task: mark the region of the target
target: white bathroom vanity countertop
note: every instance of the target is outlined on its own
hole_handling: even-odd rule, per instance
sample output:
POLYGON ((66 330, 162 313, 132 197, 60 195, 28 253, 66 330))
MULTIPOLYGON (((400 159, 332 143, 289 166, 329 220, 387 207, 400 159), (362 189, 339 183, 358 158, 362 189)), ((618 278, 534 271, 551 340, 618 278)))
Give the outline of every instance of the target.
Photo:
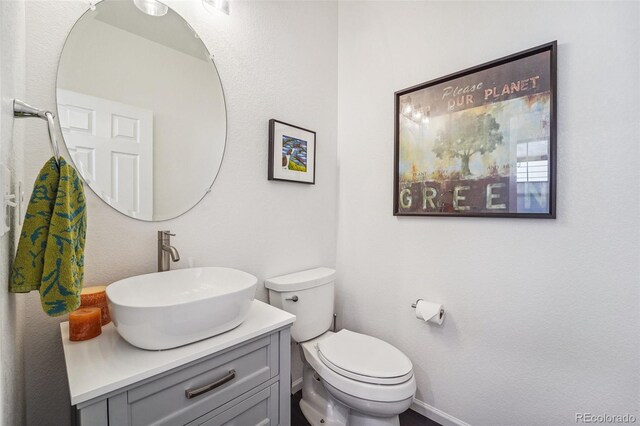
POLYGON ((80 342, 69 341, 69 322, 61 322, 60 326, 72 406, 81 403, 140 381, 225 349, 293 323, 296 317, 289 313, 254 299, 246 320, 238 327, 222 334, 197 342, 173 349, 158 351, 149 351, 134 347, 119 336, 112 322, 102 328, 102 334, 95 338, 80 342))

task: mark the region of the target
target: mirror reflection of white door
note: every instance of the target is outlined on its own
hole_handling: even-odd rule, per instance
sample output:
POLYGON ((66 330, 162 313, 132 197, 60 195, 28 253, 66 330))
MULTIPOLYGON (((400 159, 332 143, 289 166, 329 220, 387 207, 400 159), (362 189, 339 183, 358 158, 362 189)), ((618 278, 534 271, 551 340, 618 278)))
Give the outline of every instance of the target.
POLYGON ((145 220, 153 220, 153 112, 145 109, 75 92, 57 89, 57 97, 59 120, 67 147, 79 172, 94 190, 100 191, 103 199, 116 209, 133 217, 145 220))

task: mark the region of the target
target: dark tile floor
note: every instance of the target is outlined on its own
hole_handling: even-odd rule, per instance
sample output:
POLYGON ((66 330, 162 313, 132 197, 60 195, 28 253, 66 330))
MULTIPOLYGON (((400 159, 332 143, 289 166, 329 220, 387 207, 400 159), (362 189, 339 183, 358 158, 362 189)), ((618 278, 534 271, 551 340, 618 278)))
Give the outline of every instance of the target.
MULTIPOLYGON (((441 426, 441 425, 411 410, 408 410, 400 415, 400 422, 401 426, 441 426)), ((302 396, 301 391, 291 396, 291 426, 310 426, 301 411, 298 404, 302 396)))

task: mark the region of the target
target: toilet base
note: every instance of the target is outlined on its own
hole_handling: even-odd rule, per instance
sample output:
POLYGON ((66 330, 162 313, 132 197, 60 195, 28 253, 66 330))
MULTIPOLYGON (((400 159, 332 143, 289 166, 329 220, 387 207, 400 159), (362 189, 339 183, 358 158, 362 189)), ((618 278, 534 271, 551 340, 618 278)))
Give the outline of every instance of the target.
POLYGON ((309 364, 305 362, 303 373, 303 379, 302 398, 299 404, 302 412, 305 417, 312 426, 346 426, 349 412, 348 408, 331 398, 317 374, 309 364))
POLYGON ((367 416, 352 410, 349 417, 348 426, 400 426, 399 417, 398 415, 388 418, 383 418, 367 416))
POLYGON ((300 408, 307 421, 313 426, 391 426, 400 426, 399 417, 397 415, 390 418, 382 418, 367 416, 357 412, 354 410, 350 410, 347 421, 345 423, 344 419, 330 419, 326 414, 319 411, 302 398, 299 403, 300 408))
MULTIPOLYGON (((344 404, 339 401, 328 391, 327 386, 331 388, 332 392, 338 391, 326 383, 323 384, 322 380, 307 362, 304 363, 302 396, 299 405, 304 416, 312 426, 400 426, 398 414, 390 417, 380 417, 368 415, 344 404)), ((393 404, 396 413, 408 408, 408 404, 403 401, 397 405, 393 404)), ((351 402, 347 395, 340 395, 346 403, 351 402)), ((359 402, 367 404, 364 400, 359 402)))

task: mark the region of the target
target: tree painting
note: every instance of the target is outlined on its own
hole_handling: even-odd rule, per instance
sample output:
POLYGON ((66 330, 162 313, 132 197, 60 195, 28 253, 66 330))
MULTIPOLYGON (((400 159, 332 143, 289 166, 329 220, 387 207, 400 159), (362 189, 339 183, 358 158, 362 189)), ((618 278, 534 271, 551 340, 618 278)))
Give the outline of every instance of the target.
POLYGON ((461 176, 470 176, 471 172, 469 166, 470 159, 477 153, 483 155, 494 151, 498 145, 503 144, 503 137, 500 125, 490 113, 475 114, 468 112, 464 112, 455 118, 448 129, 438 133, 433 149, 436 157, 441 159, 448 158, 459 158, 461 161, 461 176))

